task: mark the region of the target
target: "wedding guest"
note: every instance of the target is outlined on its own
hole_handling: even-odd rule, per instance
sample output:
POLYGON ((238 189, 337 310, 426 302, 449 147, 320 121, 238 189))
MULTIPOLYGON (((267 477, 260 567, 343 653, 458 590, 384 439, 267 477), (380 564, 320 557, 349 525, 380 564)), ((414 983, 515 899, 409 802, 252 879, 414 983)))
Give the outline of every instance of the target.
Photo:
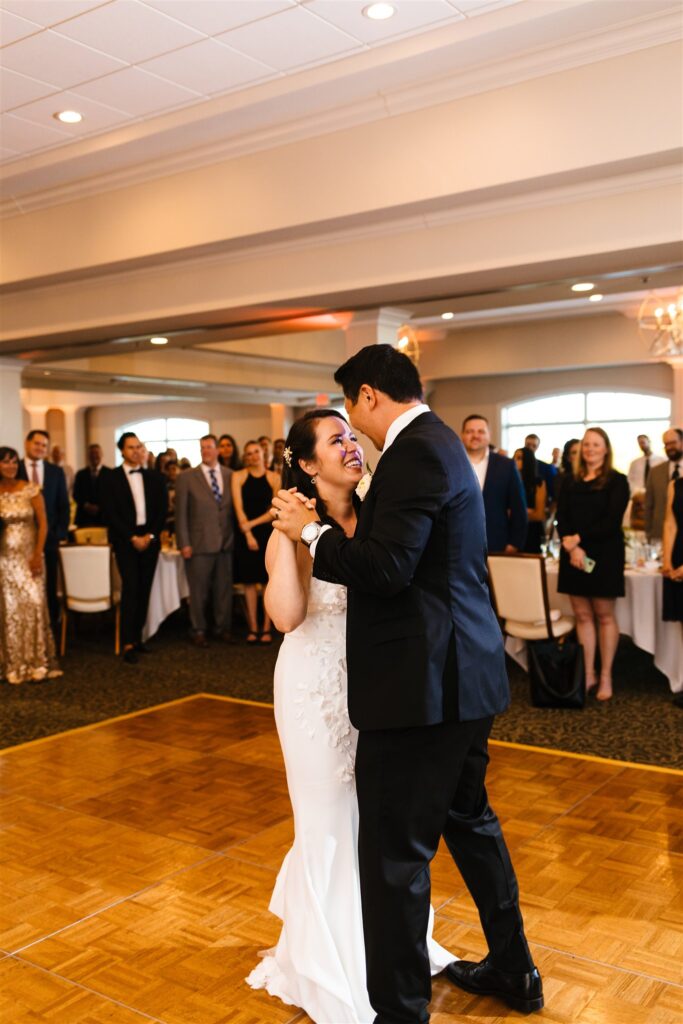
POLYGON ((52 464, 61 468, 64 473, 66 481, 68 494, 72 495, 74 483, 74 471, 72 467, 66 463, 64 450, 58 445, 54 445, 51 451, 50 460, 52 464))
POLYGON ((631 462, 628 472, 628 480, 631 494, 645 492, 650 472, 654 467, 667 461, 665 456, 653 454, 650 439, 647 435, 641 434, 637 439, 642 455, 631 462))
POLYGON ((166 485, 168 505, 164 528, 165 532, 170 536, 174 535, 176 531, 175 514, 176 484, 180 474, 180 470, 177 460, 168 457, 165 463, 164 470, 162 475, 166 485))
POLYGON ((547 490, 545 481, 540 477, 537 466, 537 461, 531 449, 526 447, 515 450, 514 460, 521 477, 526 500, 528 523, 526 540, 523 552, 541 554, 541 545, 545 539, 545 513, 547 501, 547 490))
MULTIPOLYGON (((232 498, 239 529, 236 536, 235 551, 235 573, 236 581, 244 584, 245 599, 248 627, 247 644, 259 643, 257 584, 264 584, 268 581, 265 566, 265 549, 272 530, 271 503, 280 485, 280 476, 266 469, 263 446, 258 441, 248 441, 244 450, 245 468, 232 473, 232 498)), ((261 644, 272 643, 271 621, 264 608, 263 630, 260 636, 261 644)))
POLYGON ((183 457, 178 461, 178 465, 180 472, 184 472, 192 468, 191 462, 187 457, 183 457))
POLYGON ((562 453, 560 448, 556 447, 552 449, 552 459, 551 464, 559 473, 561 456, 562 453))
POLYGON ((216 435, 209 434, 200 439, 201 465, 179 476, 175 503, 177 544, 185 561, 190 594, 191 639, 197 647, 207 647, 207 604, 211 605, 214 634, 227 642, 232 642, 233 550, 234 543, 231 483, 233 471, 219 464, 216 435))
POLYGON ((102 475, 108 471, 107 467, 103 465, 102 447, 98 444, 91 444, 88 448, 88 466, 78 471, 75 477, 73 491, 73 497, 77 507, 75 521, 77 527, 84 527, 103 526, 100 492, 102 475))
POLYGON ((557 470, 553 463, 547 463, 539 459, 536 454, 540 445, 540 436, 534 433, 532 433, 526 436, 524 446, 531 451, 536 459, 536 469, 537 473, 546 484, 547 500, 547 504, 553 503, 555 497, 555 489, 557 470))
POLYGON ((41 489, 45 505, 48 527, 44 550, 45 580, 48 607, 52 628, 56 636, 61 616, 61 611, 57 593, 58 571, 58 552, 59 544, 66 541, 70 517, 70 509, 65 476, 61 468, 46 461, 49 442, 49 435, 47 431, 35 429, 28 433, 25 442, 25 458, 19 461, 18 478, 38 485, 41 489))
MULTIPOLYGON (((664 575, 663 586, 663 621, 680 622, 683 628, 683 476, 669 482, 663 531, 663 547, 662 570, 664 575)), ((673 702, 677 707, 683 708, 683 692, 675 695, 673 702)))
POLYGON ((281 438, 276 438, 273 443, 273 458, 269 467, 271 471, 275 472, 282 476, 284 462, 283 455, 285 447, 285 439, 281 438))
POLYGON ((491 450, 488 418, 479 414, 471 414, 463 421, 461 438, 483 493, 486 520, 487 546, 490 553, 515 553, 524 549, 527 530, 527 509, 521 480, 514 461, 491 450))
POLYGON ((574 467, 578 458, 581 444, 580 439, 572 438, 564 444, 560 466, 560 477, 563 478, 567 477, 572 478, 574 474, 574 467))
POLYGON ((264 456, 264 464, 267 469, 270 469, 273 458, 273 444, 271 439, 266 435, 261 435, 258 439, 258 443, 262 447, 264 456))
POLYGON ((624 596, 624 543, 622 521, 629 498, 628 483, 625 476, 614 469, 611 442, 601 427, 589 427, 583 437, 574 474, 563 482, 558 499, 557 526, 562 542, 558 583, 558 592, 570 594, 579 641, 584 649, 586 689, 592 690, 598 683, 595 664, 597 634, 601 663, 597 699, 603 701, 613 697, 612 666, 619 638, 619 631, 614 612, 616 598, 624 596))
POLYGON ((165 468, 171 457, 168 451, 164 451, 157 454, 153 467, 155 471, 163 474, 165 472, 165 468))
POLYGON ((55 641, 50 627, 43 576, 43 554, 48 528, 45 506, 39 485, 18 478, 19 455, 12 447, 0 446, 0 678, 14 685, 31 681, 40 681, 61 675, 55 656, 55 641))
POLYGON ((234 438, 228 434, 222 434, 219 438, 218 442, 219 460, 221 465, 232 470, 237 470, 242 468, 242 464, 240 459, 237 445, 234 438))
POLYGON ((160 474, 142 467, 147 454, 142 444, 133 432, 124 432, 119 439, 117 445, 123 457, 123 464, 105 475, 102 482, 102 506, 122 583, 121 606, 121 637, 123 662, 136 665, 139 653, 149 653, 142 641, 142 633, 147 616, 150 594, 160 550, 159 536, 164 527, 167 508, 166 484, 160 474))
POLYGON ((657 540, 662 538, 668 486, 670 481, 683 477, 683 430, 675 427, 664 432, 663 441, 667 460, 654 467, 649 473, 645 496, 644 529, 648 539, 657 540))

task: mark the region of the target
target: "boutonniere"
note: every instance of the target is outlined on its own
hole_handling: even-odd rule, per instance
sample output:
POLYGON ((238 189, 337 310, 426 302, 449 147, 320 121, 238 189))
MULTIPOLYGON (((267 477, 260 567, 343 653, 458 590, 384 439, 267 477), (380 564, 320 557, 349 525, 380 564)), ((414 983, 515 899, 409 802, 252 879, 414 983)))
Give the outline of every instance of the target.
POLYGON ((368 463, 366 463, 367 471, 363 476, 356 487, 355 492, 361 502, 364 501, 369 489, 372 479, 373 473, 368 463))

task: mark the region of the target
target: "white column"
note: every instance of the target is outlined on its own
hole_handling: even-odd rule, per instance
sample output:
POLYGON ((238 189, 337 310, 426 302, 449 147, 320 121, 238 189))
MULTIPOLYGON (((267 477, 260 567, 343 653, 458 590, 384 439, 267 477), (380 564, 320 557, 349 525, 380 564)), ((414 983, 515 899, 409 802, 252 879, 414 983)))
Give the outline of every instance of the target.
POLYGON ((63 405, 65 436, 64 446, 65 450, 64 457, 66 464, 70 465, 75 471, 85 463, 84 440, 84 415, 81 406, 69 406, 63 405))
POLYGON ((280 403, 270 403, 271 437, 273 440, 277 438, 286 438, 291 425, 291 413, 288 407, 280 403))
POLYGON ((672 367, 673 375, 673 391, 671 421, 672 426, 683 430, 683 358, 668 360, 672 367))
POLYGON ((21 360, 9 358, 0 358, 0 444, 13 447, 23 455, 23 416, 21 400, 21 376, 22 370, 25 365, 21 360))
POLYGON ((345 328, 346 339, 347 359, 366 346, 373 344, 389 344, 396 347, 399 328, 410 320, 411 312, 399 308, 386 307, 371 311, 365 311, 354 314, 350 324, 345 328))

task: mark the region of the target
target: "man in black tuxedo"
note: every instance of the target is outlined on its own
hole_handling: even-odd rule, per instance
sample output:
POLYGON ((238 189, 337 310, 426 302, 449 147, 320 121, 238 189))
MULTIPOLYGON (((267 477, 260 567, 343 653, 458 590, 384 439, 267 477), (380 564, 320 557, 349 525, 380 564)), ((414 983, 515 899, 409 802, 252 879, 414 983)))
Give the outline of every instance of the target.
POLYGON ((519 473, 513 460, 491 450, 488 419, 480 414, 472 414, 463 421, 461 437, 468 457, 482 490, 485 512, 487 548, 490 553, 515 553, 524 549, 528 522, 525 494, 519 473))
POLYGON ((150 594, 160 550, 159 537, 164 525, 167 508, 167 495, 164 480, 161 474, 142 468, 141 463, 146 454, 142 444, 133 432, 123 433, 117 443, 123 457, 123 465, 107 473, 102 480, 101 496, 103 512, 122 582, 121 609, 121 636, 123 659, 127 664, 137 664, 137 654, 149 651, 142 642, 142 631, 146 620, 150 594))
POLYGON ((63 469, 46 461, 50 439, 47 431, 34 429, 29 432, 25 441, 25 458, 19 462, 18 478, 36 483, 41 487, 47 515, 48 529, 44 552, 46 593, 51 624, 56 635, 61 615, 60 606, 57 594, 58 566, 59 559, 58 552, 59 544, 67 539, 70 516, 70 509, 65 475, 63 469))
POLYGON ((103 474, 108 473, 108 468, 102 464, 102 447, 98 444, 91 444, 88 448, 88 466, 78 471, 75 476, 73 491, 73 497, 77 507, 75 521, 77 527, 94 527, 104 525, 101 503, 100 491, 103 474))
POLYGON ((484 513, 481 491, 459 438, 421 402, 422 387, 414 364, 390 346, 365 347, 336 372, 353 427, 369 436, 382 455, 359 513, 356 535, 352 539, 320 522, 295 496, 281 490, 275 500, 275 528, 311 547, 314 576, 341 582, 348 587, 347 647, 349 715, 358 732, 356 778, 360 817, 359 858, 369 997, 379 1024, 425 1024, 432 986, 426 944, 430 898, 430 866, 442 834, 476 904, 490 951, 481 965, 460 960, 446 968, 451 981, 470 992, 497 995, 525 1013, 543 1006, 541 979, 529 953, 519 907, 517 883, 500 826, 486 795, 487 740, 495 714, 506 709, 509 699, 501 633, 491 606, 486 578, 484 513))

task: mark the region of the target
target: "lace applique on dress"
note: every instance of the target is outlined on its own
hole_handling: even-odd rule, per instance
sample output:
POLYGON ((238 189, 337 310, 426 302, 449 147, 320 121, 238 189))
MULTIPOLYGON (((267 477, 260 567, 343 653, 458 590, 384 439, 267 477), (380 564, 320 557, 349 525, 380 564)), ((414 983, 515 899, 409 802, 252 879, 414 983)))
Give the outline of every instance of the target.
POLYGON ((315 685, 302 682, 297 687, 295 702, 298 707, 295 719, 311 739, 316 734, 313 719, 322 718, 325 727, 327 743, 341 753, 341 763, 335 777, 343 784, 352 784, 354 777, 355 751, 355 733, 348 716, 346 681, 347 677, 345 632, 346 628, 346 587, 312 578, 307 619, 296 632, 298 636, 308 640, 303 649, 304 656, 315 661, 318 668, 315 685), (317 715, 306 714, 309 702, 319 710, 317 715))

